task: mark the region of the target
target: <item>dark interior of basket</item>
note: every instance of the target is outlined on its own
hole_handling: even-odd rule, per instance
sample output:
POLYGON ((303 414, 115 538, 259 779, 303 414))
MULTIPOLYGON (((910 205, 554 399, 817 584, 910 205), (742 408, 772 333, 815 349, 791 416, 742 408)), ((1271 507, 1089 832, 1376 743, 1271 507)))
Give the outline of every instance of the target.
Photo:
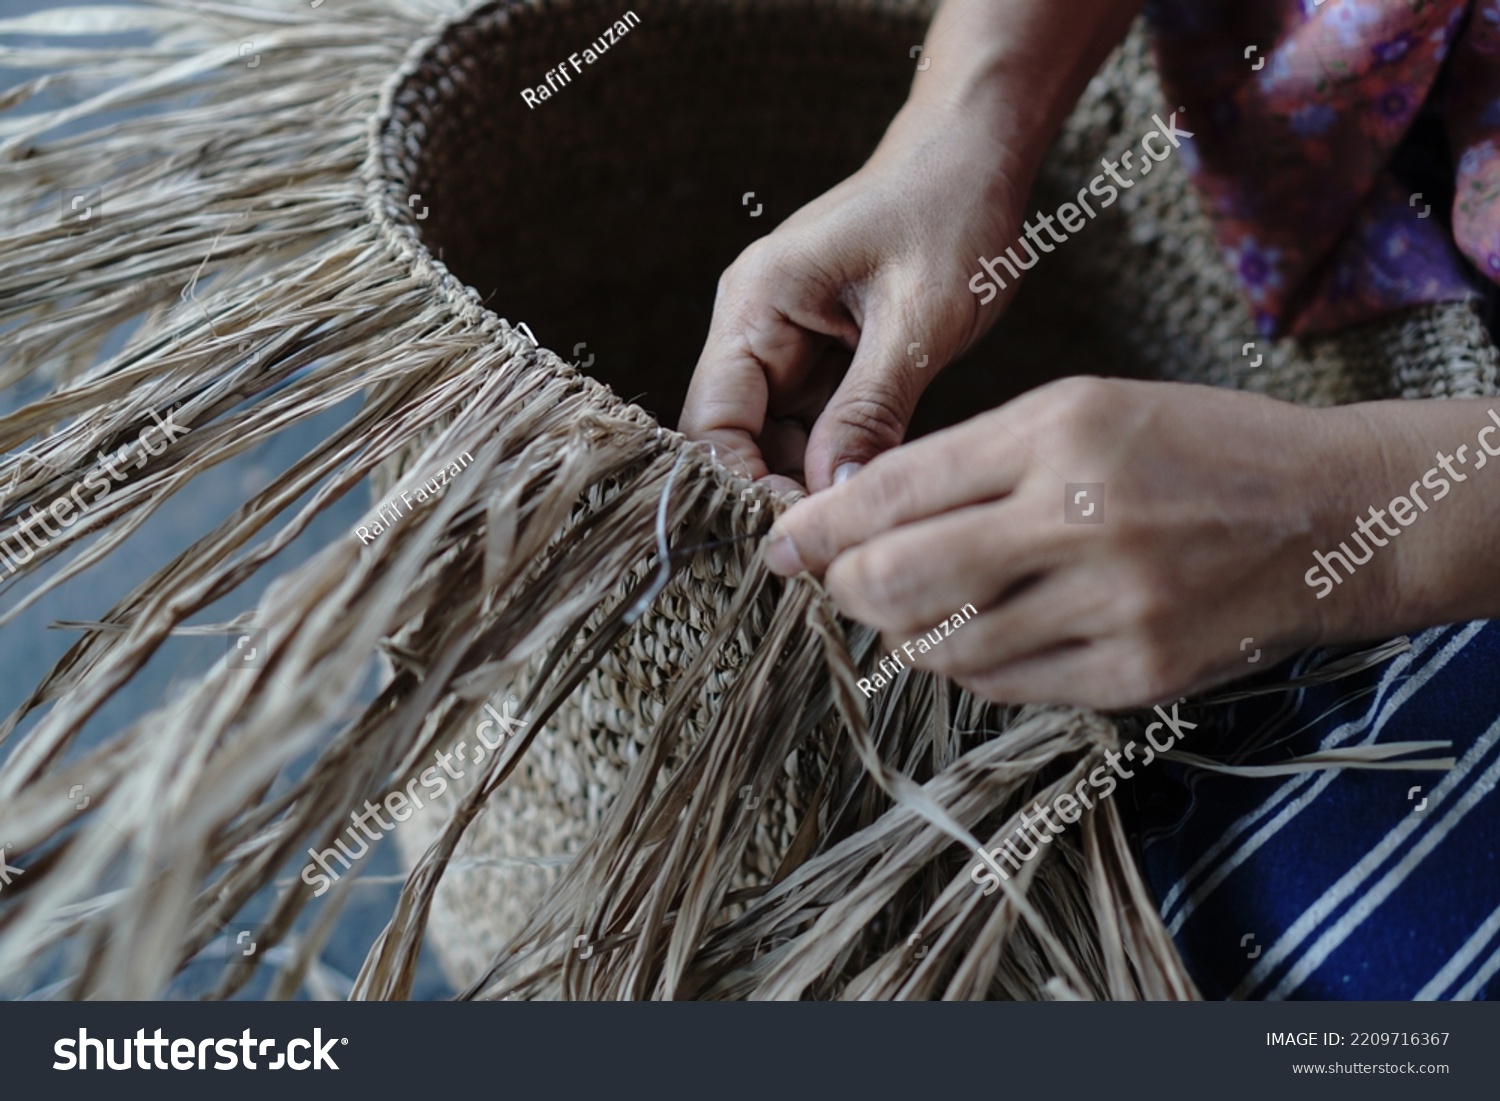
MULTIPOLYGON (((496 4, 449 28, 395 97, 386 147, 405 151, 386 163, 387 177, 410 195, 410 214, 421 242, 498 314, 529 326, 538 340, 673 426, 710 322, 718 277, 745 247, 860 167, 874 149, 909 90, 925 23, 909 14, 875 7, 659 2, 585 3, 496 4), (590 64, 584 56, 611 27, 616 40, 590 64), (554 70, 548 99, 528 103, 521 91, 545 86, 554 70)), ((988 340, 930 390, 915 426, 918 432, 961 419, 1025 387, 1026 379, 985 369, 988 340)))

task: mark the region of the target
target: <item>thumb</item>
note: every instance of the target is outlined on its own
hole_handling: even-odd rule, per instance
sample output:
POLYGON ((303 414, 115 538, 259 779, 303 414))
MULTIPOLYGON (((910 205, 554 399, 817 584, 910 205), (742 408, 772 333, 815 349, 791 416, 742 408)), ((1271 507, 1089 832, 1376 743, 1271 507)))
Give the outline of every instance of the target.
POLYGON ((943 362, 930 342, 908 341, 899 334, 868 326, 861 336, 848 372, 824 409, 810 434, 803 465, 809 491, 818 492, 831 486, 856 469, 903 442, 918 399, 943 362))

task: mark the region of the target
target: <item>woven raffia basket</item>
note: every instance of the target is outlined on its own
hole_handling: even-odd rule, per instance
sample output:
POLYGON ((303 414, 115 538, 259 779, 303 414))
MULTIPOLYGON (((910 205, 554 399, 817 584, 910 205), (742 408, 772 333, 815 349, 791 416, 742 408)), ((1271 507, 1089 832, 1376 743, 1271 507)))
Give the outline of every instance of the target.
MULTIPOLYGON (((453 272, 566 347, 582 341, 601 363, 594 374, 663 415, 677 410, 707 324, 713 282, 749 237, 741 193, 772 196, 782 217, 851 173, 871 151, 911 81, 908 47, 923 38, 923 6, 903 4, 638 4, 644 32, 608 56, 608 66, 533 111, 518 91, 606 21, 609 5, 571 4, 536 10, 482 9, 422 47, 394 98, 384 146, 391 193, 420 192, 441 212, 413 230, 430 251, 442 249, 453 272)), ((1179 160, 1101 218, 1086 247, 1060 251, 1032 275, 1001 331, 930 394, 924 414, 928 426, 994 403, 1003 392, 992 376, 1044 363, 1052 374, 1115 373, 1237 386, 1307 403, 1493 392, 1495 354, 1474 312, 1462 306, 1433 309, 1338 340, 1298 345, 1260 339, 1212 240, 1179 160), (1242 347, 1251 340, 1267 353, 1254 367, 1242 347)), ((560 873, 525 861, 562 860, 596 838, 639 755, 648 752, 668 697, 744 582, 743 556, 720 551, 671 588, 555 717, 516 776, 493 796, 458 853, 478 866, 439 891, 433 920, 442 957, 459 981, 473 983, 513 936, 518 940, 560 873)), ((1094 81, 1045 168, 1032 205, 1048 210, 1067 198, 1103 157, 1148 131, 1163 103, 1141 26, 1094 81)), ((787 760, 729 886, 744 889, 771 882, 808 816, 828 811, 820 789, 837 754, 838 725, 823 722, 787 760)), ((761 612, 731 648, 714 656, 703 716, 719 710, 748 653, 762 643, 761 612)), ((710 539, 756 530, 758 518, 736 507, 708 532, 710 539)), ((923 722, 944 722, 946 709, 983 714, 970 700, 939 700, 918 707, 923 722)), ((438 833, 432 818, 400 836, 413 859, 438 833)), ((940 896, 941 876, 916 897, 929 906, 940 896)), ((1006 716, 986 712, 983 720, 1003 728, 1006 716)), ((880 935, 848 938, 865 950, 880 935)), ((685 741, 703 737, 699 718, 685 741)))
MULTIPOLYGON (((77 380, 93 361, 95 329, 48 327, 54 305, 72 292, 103 322, 143 317, 125 350, 63 398, 22 411, 5 446, 41 433, 46 472, 19 466, 7 511, 46 501, 88 469, 90 445, 176 400, 194 429, 108 517, 147 514, 194 473, 361 391, 357 417, 92 628, 28 707, 56 701, 22 746, 32 766, 0 782, 0 823, 28 850, 58 846, 53 863, 25 880, 0 957, 0 976, 80 931, 102 946, 71 989, 82 996, 150 997, 288 864, 340 837, 361 802, 405 786, 510 696, 526 727, 395 832, 411 873, 389 925, 366 959, 355 997, 404 997, 428 931, 453 979, 475 997, 1182 998, 1196 995, 1138 871, 1114 806, 1105 801, 989 898, 970 879, 975 846, 994 847, 1034 801, 1075 786, 1133 726, 1067 708, 1002 708, 909 672, 871 702, 854 685, 877 640, 838 617, 817 584, 769 576, 752 537, 783 504, 670 429, 707 327, 717 276, 752 239, 859 167, 906 95, 929 4, 849 0, 634 0, 635 25, 581 74, 533 108, 519 94, 623 17, 625 4, 583 0, 488 4, 433 20, 431 6, 354 0, 338 18, 287 3, 281 20, 224 14, 266 55, 263 69, 225 59, 138 94, 174 100, 170 121, 126 125, 90 155, 25 133, 10 143, 6 199, 39 206, 58 183, 114 167, 129 186, 109 210, 119 249, 99 250, 69 231, 26 232, 10 242, 9 273, 49 251, 59 284, 19 283, 15 369, 77 380), (262 564, 328 500, 374 479, 379 504, 468 452, 474 458, 445 490, 368 543, 350 535, 278 578, 250 621, 268 632, 264 666, 216 673, 65 771, 57 751, 182 620, 262 564), (376 702, 328 728, 377 654, 384 674, 376 702), (98 805, 76 828, 51 808, 72 782, 88 782, 98 805), (129 871, 125 888, 100 901, 92 871, 114 857, 129 871), (253 542, 272 514, 319 488, 288 526, 253 542), (75 903, 75 926, 48 922, 61 903, 75 903), (144 282, 131 250, 158 257, 144 282)), ((1470 306, 1429 307, 1333 340, 1244 344, 1257 338, 1175 158, 1034 270, 1000 329, 927 392, 919 428, 958 421, 1040 376, 1105 373, 1209 382, 1306 402, 1494 393, 1496 354, 1470 306)), ((1141 27, 1093 81, 1044 169, 1031 205, 1050 210, 1164 108, 1141 27)), ((344 900, 352 874, 323 898, 283 882, 265 934, 297 946, 283 991, 293 990, 329 927, 302 936, 297 914, 344 900)), ((152 22, 164 60, 207 35, 177 12, 152 22)), ((96 78, 130 78, 129 57, 96 78)))

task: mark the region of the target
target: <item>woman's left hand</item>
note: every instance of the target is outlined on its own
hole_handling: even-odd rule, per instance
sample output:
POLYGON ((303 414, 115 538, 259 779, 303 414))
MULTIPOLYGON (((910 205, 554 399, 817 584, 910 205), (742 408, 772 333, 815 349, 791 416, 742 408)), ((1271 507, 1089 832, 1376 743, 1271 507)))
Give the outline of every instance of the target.
POLYGON ((1376 636, 1395 616, 1397 557, 1379 555, 1324 601, 1304 579, 1316 551, 1337 547, 1368 503, 1381 500, 1382 448, 1357 408, 1319 411, 1240 392, 1180 384, 1073 378, 1048 385, 961 425, 882 454, 846 482, 795 504, 773 528, 766 561, 777 573, 821 575, 838 606, 853 619, 880 629, 893 649, 972 603, 979 614, 914 661, 986 697, 1009 702, 1062 702, 1107 709, 1148 705, 1262 668, 1306 645, 1376 636))

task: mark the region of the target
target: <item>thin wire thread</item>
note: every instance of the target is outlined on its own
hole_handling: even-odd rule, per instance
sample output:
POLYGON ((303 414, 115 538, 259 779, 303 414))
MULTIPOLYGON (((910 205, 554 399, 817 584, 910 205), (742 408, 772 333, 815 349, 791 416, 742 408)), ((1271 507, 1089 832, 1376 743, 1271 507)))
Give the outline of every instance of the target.
POLYGON ((745 533, 699 545, 671 550, 669 546, 666 525, 671 492, 686 453, 679 450, 658 503, 655 533, 659 563, 656 575, 649 586, 623 615, 624 625, 632 625, 641 617, 654 599, 664 590, 670 579, 673 563, 694 554, 760 537, 758 532, 745 533))
POLYGON ((671 491, 686 452, 680 450, 675 459, 658 503, 655 531, 659 563, 657 574, 649 586, 624 614, 623 621, 626 625, 634 624, 669 582, 671 571, 671 554, 667 538, 666 523, 671 491))

